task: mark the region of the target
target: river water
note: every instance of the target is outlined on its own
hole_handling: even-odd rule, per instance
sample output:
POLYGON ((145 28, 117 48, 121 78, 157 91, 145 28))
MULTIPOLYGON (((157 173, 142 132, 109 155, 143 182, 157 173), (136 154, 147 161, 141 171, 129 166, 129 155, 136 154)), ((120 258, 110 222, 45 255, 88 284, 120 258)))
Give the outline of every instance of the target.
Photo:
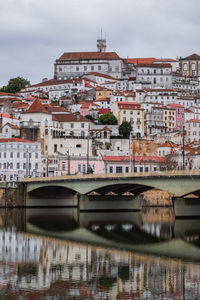
POLYGON ((45 299, 51 300, 72 299, 127 299, 190 299, 200 299, 200 219, 185 220, 175 220, 172 208, 145 208, 142 212, 100 213, 80 213, 75 209, 43 209, 0 209, 0 299, 36 300, 45 299))

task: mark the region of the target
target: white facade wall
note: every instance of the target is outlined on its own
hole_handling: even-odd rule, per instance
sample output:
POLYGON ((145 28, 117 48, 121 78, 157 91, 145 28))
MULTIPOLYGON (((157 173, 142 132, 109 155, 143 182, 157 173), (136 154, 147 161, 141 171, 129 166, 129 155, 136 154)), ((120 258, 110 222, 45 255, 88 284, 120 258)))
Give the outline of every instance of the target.
POLYGON ((199 141, 200 139, 200 120, 193 120, 195 121, 190 121, 186 122, 186 141, 189 143, 195 141, 199 141))
MULTIPOLYGON (((45 127, 48 126, 48 127, 53 126, 54 128, 52 120, 52 116, 51 114, 37 113, 23 113, 21 116, 21 123, 22 125, 29 124, 31 128, 31 124, 33 121, 33 126, 35 125, 39 125, 40 129, 41 137, 42 139, 44 136, 45 127)), ((54 125, 56 125, 55 123, 54 121, 54 125)))
POLYGON ((122 60, 114 60, 93 59, 89 60, 71 60, 73 61, 68 60, 60 62, 57 62, 57 79, 60 80, 64 80, 68 78, 72 78, 79 77, 90 72, 96 72, 100 73, 107 74, 114 77, 115 78, 121 78, 122 70, 122 60))
POLYGON ((143 83, 145 82, 150 83, 152 87, 161 87, 170 88, 172 85, 172 77, 171 68, 168 67, 164 68, 163 67, 161 68, 138 66, 137 69, 137 82, 143 83))
POLYGON ((55 147, 57 150, 57 152, 63 155, 68 155, 68 150, 70 156, 86 156, 88 152, 89 156, 93 155, 92 154, 92 141, 91 139, 83 138, 77 138, 73 137, 75 138, 54 138, 47 140, 46 138, 44 142, 45 144, 45 148, 47 145, 47 150, 45 151, 45 155, 47 155, 51 156, 55 155, 55 147))
POLYGON ((41 172, 41 147, 40 143, 36 142, 0 142, 0 177, 1 181, 19 181, 23 178, 27 176, 33 177, 40 176, 41 172))

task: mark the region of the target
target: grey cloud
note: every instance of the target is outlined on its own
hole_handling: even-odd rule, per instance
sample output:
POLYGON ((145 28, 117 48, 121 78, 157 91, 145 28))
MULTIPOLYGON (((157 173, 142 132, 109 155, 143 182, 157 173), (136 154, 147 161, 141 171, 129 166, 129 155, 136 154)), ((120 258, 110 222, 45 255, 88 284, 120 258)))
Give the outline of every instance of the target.
POLYGON ((183 1, 177 0, 125 0, 117 2, 113 0, 56 0, 1 0, 0 5, 1 16, 0 21, 0 86, 7 83, 9 78, 20 75, 29 79, 34 83, 39 81, 44 77, 53 77, 53 62, 65 51, 96 51, 96 40, 101 28, 107 39, 108 51, 115 51, 122 57, 174 57, 187 55, 200 50, 198 35, 200 25, 199 14, 200 4, 198 0, 183 1))

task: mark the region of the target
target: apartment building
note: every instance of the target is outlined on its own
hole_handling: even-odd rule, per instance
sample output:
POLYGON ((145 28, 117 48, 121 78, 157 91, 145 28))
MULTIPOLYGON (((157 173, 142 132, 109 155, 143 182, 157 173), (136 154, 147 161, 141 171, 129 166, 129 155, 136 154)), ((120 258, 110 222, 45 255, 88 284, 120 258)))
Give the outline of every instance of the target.
POLYGON ((0 138, 0 181, 19 181, 25 177, 37 177, 41 175, 41 146, 39 142, 35 142, 27 140, 16 138, 0 138))

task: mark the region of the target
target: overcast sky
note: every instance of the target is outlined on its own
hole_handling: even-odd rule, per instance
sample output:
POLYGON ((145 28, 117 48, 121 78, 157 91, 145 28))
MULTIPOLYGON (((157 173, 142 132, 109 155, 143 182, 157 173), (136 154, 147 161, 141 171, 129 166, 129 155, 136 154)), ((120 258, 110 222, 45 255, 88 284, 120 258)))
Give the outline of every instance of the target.
POLYGON ((96 42, 102 27, 103 35, 107 41, 107 51, 116 51, 119 56, 124 57, 168 57, 185 56, 195 53, 200 54, 200 40, 199 36, 200 22, 200 0, 124 0, 120 1, 114 0, 0 0, 0 86, 7 84, 10 78, 21 76, 30 80, 32 84, 39 82, 45 77, 53 79, 53 68, 54 62, 63 52, 82 51, 96 51, 96 42))

